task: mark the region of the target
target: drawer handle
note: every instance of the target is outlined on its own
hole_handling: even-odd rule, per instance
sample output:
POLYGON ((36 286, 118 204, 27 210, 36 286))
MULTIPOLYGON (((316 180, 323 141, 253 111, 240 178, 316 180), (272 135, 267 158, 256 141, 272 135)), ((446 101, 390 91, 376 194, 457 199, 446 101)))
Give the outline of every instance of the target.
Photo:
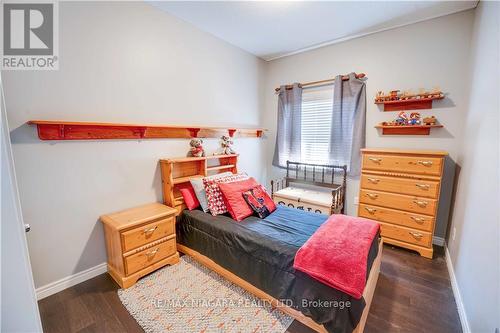
POLYGON ((426 219, 413 216, 410 216, 410 218, 414 220, 414 221, 418 223, 422 223, 426 221, 424 220, 426 219))
POLYGON ((371 178, 367 178, 369 182, 373 183, 374 184, 378 184, 380 180, 380 179, 371 178))
POLYGON ((380 158, 379 158, 370 157, 369 160, 375 163, 379 163, 383 160, 380 158))
POLYGON ((417 239, 421 239, 423 236, 421 233, 411 232, 408 233, 417 239))
POLYGON ((366 194, 369 198, 374 199, 378 198, 378 195, 376 194, 370 193, 366 193, 366 194))
POLYGON ((159 250, 159 248, 156 249, 147 253, 146 252, 146 256, 148 257, 148 259, 156 254, 159 250))
POLYGON ((413 202, 419 206, 423 208, 424 208, 429 204, 427 203, 429 202, 425 201, 414 200, 413 202))
POLYGON ((369 212, 371 214, 373 214, 378 210, 370 208, 366 207, 365 206, 365 210, 369 212))
POLYGON ((159 226, 154 226, 156 227, 147 228, 143 230, 144 234, 148 235, 147 236, 153 233, 158 227, 159 226))
POLYGON ((430 186, 429 184, 415 184, 418 188, 422 189, 427 190, 431 187, 430 186))
POLYGON ((417 161, 417 165, 418 164, 425 166, 432 166, 433 164, 433 162, 431 161, 417 161))

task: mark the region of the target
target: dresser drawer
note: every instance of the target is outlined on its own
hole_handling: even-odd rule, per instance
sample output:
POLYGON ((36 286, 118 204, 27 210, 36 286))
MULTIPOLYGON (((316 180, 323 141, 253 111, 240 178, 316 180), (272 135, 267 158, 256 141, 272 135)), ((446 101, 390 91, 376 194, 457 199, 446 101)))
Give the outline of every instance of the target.
POLYGON ((415 214, 408 212, 391 209, 375 206, 360 204, 358 216, 384 222, 392 223, 400 225, 429 232, 433 232, 434 222, 434 218, 428 216, 415 214))
POLYGON ((432 243, 432 234, 430 233, 390 224, 380 223, 381 229, 381 234, 383 238, 385 237, 409 243, 425 247, 430 247, 432 243))
POLYGON ((159 239, 165 237, 174 233, 174 218, 170 217, 166 219, 162 219, 147 224, 121 233, 123 252, 127 252, 128 251, 159 239))
POLYGON ((125 257, 126 274, 129 275, 149 266, 176 253, 176 241, 174 236, 172 239, 166 241, 152 247, 146 249, 135 254, 125 257))
POLYGON ((360 192, 360 203, 371 205, 375 205, 390 208, 394 208, 426 215, 434 215, 436 210, 437 200, 397 194, 361 189, 360 192))
POLYGON ((367 189, 392 192, 396 193, 421 196, 422 197, 437 198, 439 193, 439 181, 423 180, 394 177, 380 176, 372 174, 363 174, 361 178, 361 187, 367 189))
POLYGON ((429 157, 407 156, 376 154, 363 154, 363 169, 366 170, 390 171, 400 173, 413 173, 439 176, 441 174, 443 158, 429 157))

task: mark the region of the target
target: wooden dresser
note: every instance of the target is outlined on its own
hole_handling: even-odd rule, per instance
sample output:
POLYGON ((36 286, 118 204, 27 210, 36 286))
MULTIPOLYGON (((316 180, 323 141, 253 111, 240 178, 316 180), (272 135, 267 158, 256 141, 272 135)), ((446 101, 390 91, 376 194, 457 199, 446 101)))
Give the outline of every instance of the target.
POLYGON ((440 195, 441 182, 443 176, 444 160, 447 153, 442 151, 371 149, 362 149, 362 173, 360 183, 359 204, 358 215, 367 218, 380 222, 383 241, 392 244, 417 251, 424 257, 432 258, 433 254, 432 244, 440 195))
POLYGON ((176 247, 175 224, 176 209, 157 203, 153 203, 126 210, 101 216, 104 227, 108 259, 108 272, 122 288, 127 288, 136 283, 138 279, 163 266, 176 263, 180 260, 176 247))

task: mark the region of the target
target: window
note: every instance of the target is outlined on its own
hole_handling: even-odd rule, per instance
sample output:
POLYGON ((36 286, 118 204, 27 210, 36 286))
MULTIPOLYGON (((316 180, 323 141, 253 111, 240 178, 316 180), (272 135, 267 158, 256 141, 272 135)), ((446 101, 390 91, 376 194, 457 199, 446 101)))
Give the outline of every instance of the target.
POLYGON ((302 162, 320 164, 329 164, 329 155, 331 128, 333 97, 333 89, 331 85, 323 87, 304 89, 302 93, 302 106, 301 129, 301 158, 302 162))

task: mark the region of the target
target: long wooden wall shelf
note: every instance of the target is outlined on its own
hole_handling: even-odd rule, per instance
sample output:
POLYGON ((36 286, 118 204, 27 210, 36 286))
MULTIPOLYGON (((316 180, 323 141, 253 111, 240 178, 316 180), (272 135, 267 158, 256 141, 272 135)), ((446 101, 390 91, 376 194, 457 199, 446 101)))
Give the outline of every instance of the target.
POLYGON ((202 126, 154 125, 128 124, 85 122, 51 121, 40 120, 31 120, 26 123, 37 126, 38 136, 41 140, 90 140, 113 139, 148 139, 171 138, 216 138, 222 135, 228 135, 231 137, 261 137, 265 129, 259 128, 206 127, 202 126))
POLYGON ((435 100, 444 99, 444 95, 439 97, 435 97, 415 99, 398 100, 386 101, 376 101, 375 104, 384 105, 384 111, 398 111, 411 110, 428 109, 432 109, 433 101, 435 100))
POLYGON ((374 127, 382 130, 382 135, 429 135, 432 128, 441 128, 445 126, 441 125, 419 125, 397 126, 392 126, 378 125, 374 127))

